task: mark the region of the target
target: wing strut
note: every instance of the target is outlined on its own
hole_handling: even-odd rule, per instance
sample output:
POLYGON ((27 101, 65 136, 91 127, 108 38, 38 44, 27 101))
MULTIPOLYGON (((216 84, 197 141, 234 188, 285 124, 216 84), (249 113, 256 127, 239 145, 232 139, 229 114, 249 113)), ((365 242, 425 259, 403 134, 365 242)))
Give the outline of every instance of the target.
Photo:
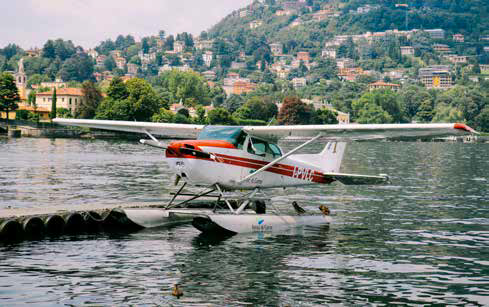
POLYGON ((320 134, 308 141, 293 149, 284 155, 272 161, 266 165, 247 176, 237 183, 241 183, 251 178, 264 171, 273 166, 277 163, 281 161, 309 144, 322 136, 322 134, 320 134))
POLYGON ((153 140, 147 140, 141 139, 140 142, 141 143, 145 145, 148 145, 153 147, 165 149, 167 148, 166 144, 162 143, 157 139, 149 132, 145 129, 144 128, 144 132, 153 140))

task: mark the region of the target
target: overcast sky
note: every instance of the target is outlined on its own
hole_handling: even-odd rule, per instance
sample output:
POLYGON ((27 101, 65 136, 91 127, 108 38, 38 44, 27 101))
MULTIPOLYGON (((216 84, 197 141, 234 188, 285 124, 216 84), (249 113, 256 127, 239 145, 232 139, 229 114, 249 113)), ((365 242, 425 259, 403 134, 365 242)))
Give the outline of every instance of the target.
POLYGON ((141 37, 157 34, 159 30, 164 30, 170 34, 189 32, 193 34, 199 34, 202 30, 206 30, 229 13, 252 2, 251 0, 0 0, 0 11, 4 13, 0 19, 0 49, 11 43, 15 43, 26 49, 37 46, 41 47, 49 39, 63 38, 72 40, 75 45, 80 45, 87 48, 96 46, 100 41, 110 38, 115 39, 118 34, 132 34, 138 41, 141 37))

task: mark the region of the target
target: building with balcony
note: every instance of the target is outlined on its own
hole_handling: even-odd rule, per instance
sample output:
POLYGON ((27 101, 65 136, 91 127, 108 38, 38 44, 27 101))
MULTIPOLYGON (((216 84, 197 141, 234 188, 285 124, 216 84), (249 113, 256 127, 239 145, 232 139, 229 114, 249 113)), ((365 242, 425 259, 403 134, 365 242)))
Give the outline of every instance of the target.
POLYGON ((447 89, 453 87, 453 81, 451 75, 450 67, 446 65, 435 65, 424 68, 420 68, 418 73, 418 77, 420 81, 424 84, 426 88, 432 88, 447 89))

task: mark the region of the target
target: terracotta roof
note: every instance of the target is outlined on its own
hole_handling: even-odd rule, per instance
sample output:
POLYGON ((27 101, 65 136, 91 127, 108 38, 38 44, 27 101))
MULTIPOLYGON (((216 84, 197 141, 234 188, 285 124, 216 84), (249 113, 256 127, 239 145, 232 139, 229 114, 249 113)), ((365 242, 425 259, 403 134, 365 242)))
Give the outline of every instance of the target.
POLYGON ((375 82, 368 85, 372 86, 390 86, 397 87, 401 86, 399 84, 387 83, 380 81, 375 82))
MULTIPOLYGON (((60 88, 56 90, 57 97, 58 96, 64 95, 73 96, 83 96, 83 93, 81 88, 60 88)), ((53 95, 53 91, 51 89, 51 91, 39 93, 37 93, 37 95, 46 96, 51 96, 53 95)))

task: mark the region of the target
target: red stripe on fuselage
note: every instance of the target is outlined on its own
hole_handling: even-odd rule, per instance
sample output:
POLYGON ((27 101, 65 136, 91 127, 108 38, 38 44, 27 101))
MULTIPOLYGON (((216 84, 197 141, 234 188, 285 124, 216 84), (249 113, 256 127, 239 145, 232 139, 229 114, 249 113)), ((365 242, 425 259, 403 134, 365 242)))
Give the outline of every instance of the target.
MULTIPOLYGON (((182 155, 177 157, 171 155, 167 155, 167 158, 174 158, 195 159, 200 160, 211 161, 219 163, 223 163, 237 166, 249 168, 257 170, 264 166, 270 162, 241 157, 212 153, 218 158, 216 160, 203 158, 190 155, 182 155)), ((277 164, 265 170, 265 171, 299 179, 303 179, 301 178, 293 177, 294 173, 295 167, 293 166, 282 164, 277 164)), ((312 182, 319 183, 327 184, 333 182, 333 179, 325 178, 323 174, 318 171, 312 170, 312 182)))

